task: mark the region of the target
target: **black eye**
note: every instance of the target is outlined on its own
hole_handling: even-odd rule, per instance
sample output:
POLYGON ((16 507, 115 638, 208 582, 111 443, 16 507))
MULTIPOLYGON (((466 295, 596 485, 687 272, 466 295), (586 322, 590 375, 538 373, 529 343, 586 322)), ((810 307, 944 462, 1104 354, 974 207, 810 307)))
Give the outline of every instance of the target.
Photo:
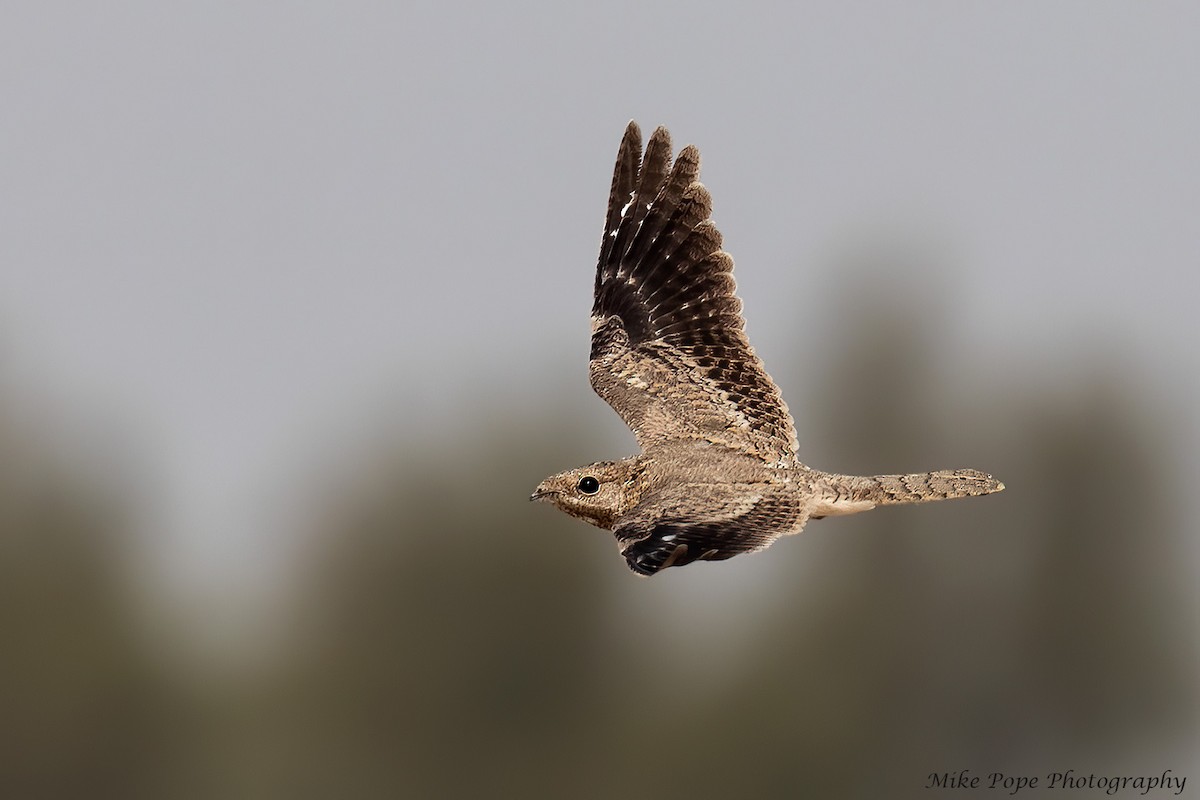
POLYGON ((600 487, 600 483, 595 477, 589 476, 585 476, 579 480, 577 487, 580 492, 590 495, 596 493, 600 487))

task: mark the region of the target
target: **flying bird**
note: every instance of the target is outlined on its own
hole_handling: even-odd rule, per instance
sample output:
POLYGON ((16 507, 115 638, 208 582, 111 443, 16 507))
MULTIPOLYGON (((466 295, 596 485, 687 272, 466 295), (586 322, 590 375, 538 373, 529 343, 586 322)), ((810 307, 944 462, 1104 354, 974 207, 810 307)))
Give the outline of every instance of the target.
POLYGON ((540 482, 530 499, 548 502, 570 515, 612 532, 630 569, 645 576, 700 560, 720 560, 763 549, 782 536, 800 532, 808 520, 865 511, 884 505, 919 503, 994 493, 1005 487, 990 475, 971 469, 865 477, 825 473, 800 463, 794 422, 780 393, 748 341, 732 274, 733 263, 711 218, 711 195, 698 180, 700 157, 695 146, 684 147, 673 160, 669 131, 657 127, 643 150, 639 125, 629 122, 617 155, 594 286, 590 367, 590 385, 632 429, 642 453, 619 461, 602 461, 554 475, 540 482))

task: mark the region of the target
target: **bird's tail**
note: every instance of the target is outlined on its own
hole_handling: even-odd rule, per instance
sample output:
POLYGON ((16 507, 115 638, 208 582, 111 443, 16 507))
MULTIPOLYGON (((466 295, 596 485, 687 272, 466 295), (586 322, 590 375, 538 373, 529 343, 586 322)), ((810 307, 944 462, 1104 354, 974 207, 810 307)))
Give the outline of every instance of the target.
POLYGON ((966 469, 919 473, 865 477, 829 475, 825 483, 826 497, 814 512, 814 517, 854 513, 884 505, 924 503, 956 498, 977 496, 1003 491, 1005 485, 989 475, 976 470, 966 469))

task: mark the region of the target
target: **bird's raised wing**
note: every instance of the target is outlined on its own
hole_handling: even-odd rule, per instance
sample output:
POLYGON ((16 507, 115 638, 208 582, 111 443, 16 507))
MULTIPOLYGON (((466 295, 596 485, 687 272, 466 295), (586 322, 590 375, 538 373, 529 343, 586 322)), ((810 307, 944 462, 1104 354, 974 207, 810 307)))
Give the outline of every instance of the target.
POLYGON ((780 466, 797 466, 795 429, 785 402, 746 338, 740 300, 736 297, 732 258, 721 249, 722 237, 710 218, 712 198, 699 180, 699 153, 692 145, 682 149, 672 165, 670 134, 661 126, 651 135, 642 158, 640 128, 630 122, 617 158, 596 276, 590 370, 592 388, 629 424, 644 451, 669 440, 698 439, 722 444, 780 466))

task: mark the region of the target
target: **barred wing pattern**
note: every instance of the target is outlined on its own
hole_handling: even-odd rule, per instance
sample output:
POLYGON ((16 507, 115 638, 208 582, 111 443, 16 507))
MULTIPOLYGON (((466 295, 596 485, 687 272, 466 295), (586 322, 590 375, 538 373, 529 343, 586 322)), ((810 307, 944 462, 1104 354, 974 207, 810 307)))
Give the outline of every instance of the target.
POLYGON ((780 467, 799 466, 794 424, 779 391, 756 356, 744 332, 740 300, 736 297, 732 258, 721 249, 722 237, 711 219, 711 197, 699 180, 699 153, 692 145, 682 149, 672 165, 670 134, 661 126, 651 135, 642 158, 640 129, 632 121, 626 130, 615 168, 595 285, 590 377, 594 390, 612 406, 633 431, 644 451, 669 440, 698 439, 726 445, 780 467))

